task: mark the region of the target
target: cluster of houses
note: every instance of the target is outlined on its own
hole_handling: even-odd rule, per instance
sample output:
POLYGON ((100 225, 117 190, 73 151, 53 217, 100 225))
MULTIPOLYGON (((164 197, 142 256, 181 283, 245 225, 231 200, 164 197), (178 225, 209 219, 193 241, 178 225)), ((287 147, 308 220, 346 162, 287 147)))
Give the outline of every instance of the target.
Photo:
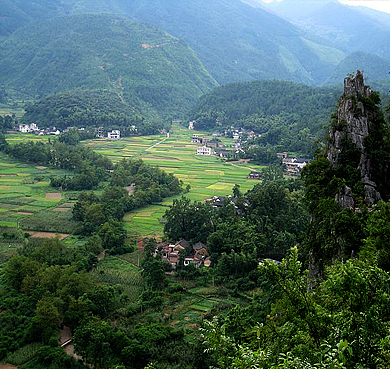
MULTIPOLYGON (((203 243, 199 242, 191 246, 189 242, 183 239, 175 243, 163 242, 158 243, 155 252, 155 256, 160 252, 162 260, 165 260, 171 264, 173 271, 177 268, 181 255, 181 254, 186 255, 183 259, 183 265, 187 266, 191 264, 198 268, 202 266, 209 267, 211 264, 211 262, 207 248, 203 243)), ((142 249, 143 245, 148 241, 147 239, 139 241, 138 247, 142 249)))
POLYGON ((213 140, 206 137, 199 137, 198 135, 194 134, 191 142, 197 144, 201 144, 201 146, 197 146, 197 155, 208 156, 214 155, 218 156, 222 158, 227 158, 232 156, 237 151, 224 148, 224 146, 220 141, 216 139, 217 134, 213 134, 213 140))
POLYGON ((282 164, 285 166, 286 170, 288 173, 293 175, 295 174, 299 174, 305 166, 309 163, 309 159, 301 158, 295 158, 297 157, 292 158, 288 157, 288 153, 286 152, 282 152, 284 153, 277 153, 277 156, 282 160, 282 164))
POLYGON ((20 124, 18 128, 19 132, 24 133, 34 133, 38 135, 58 135, 61 133, 56 127, 43 129, 39 129, 35 122, 30 124, 20 124))
MULTIPOLYGON (((99 138, 106 138, 116 140, 120 139, 121 135, 121 134, 120 130, 115 130, 109 131, 107 132, 107 136, 105 136, 105 131, 104 127, 99 127, 97 130, 96 137, 99 138)), ((135 129, 135 126, 134 127, 135 129)))
MULTIPOLYGON (((22 133, 34 133, 38 135, 60 135, 61 131, 55 128, 57 127, 43 129, 39 129, 36 123, 29 124, 19 124, 19 131, 22 133)), ((104 127, 100 127, 97 129, 96 138, 106 138, 116 140, 120 139, 121 135, 120 130, 116 130, 108 131, 106 137, 104 127)), ((135 131, 137 130, 135 126, 130 127, 135 131)), ((80 132, 86 129, 84 128, 79 128, 80 132)), ((68 131, 71 127, 64 131, 68 131)))

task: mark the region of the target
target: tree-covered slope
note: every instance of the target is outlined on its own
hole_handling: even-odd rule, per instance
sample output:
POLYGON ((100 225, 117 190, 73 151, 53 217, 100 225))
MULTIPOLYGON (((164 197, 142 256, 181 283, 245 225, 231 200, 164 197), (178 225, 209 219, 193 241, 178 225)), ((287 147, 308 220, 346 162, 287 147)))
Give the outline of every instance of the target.
POLYGON ((331 62, 322 60, 302 38, 301 32, 290 23, 261 8, 254 8, 238 0, 185 0, 179 1, 169 0, 162 2, 146 0, 133 0, 125 3, 129 4, 124 8, 126 14, 155 25, 186 41, 196 52, 208 71, 221 83, 259 79, 285 79, 309 83, 314 83, 322 79, 341 59, 336 59, 331 62))
MULTIPOLYGON (((293 82, 281 81, 255 81, 243 83, 234 83, 217 88, 199 99, 195 108, 191 111, 190 118, 204 122, 211 122, 203 128, 213 128, 215 121, 207 121, 202 118, 208 115, 222 118, 221 122, 227 126, 232 124, 251 127, 256 130, 255 117, 274 117, 278 116, 293 123, 308 127, 314 132, 318 131, 328 119, 337 101, 337 95, 338 91, 334 88, 315 88, 293 82)), ((257 130, 262 130, 261 123, 257 130)))
POLYGON ((390 50, 390 45, 389 41, 390 33, 390 25, 381 20, 374 19, 367 12, 366 14, 353 7, 342 4, 334 1, 331 1, 320 9, 303 19, 300 19, 296 24, 310 33, 318 36, 326 40, 334 46, 348 53, 358 51, 374 54, 380 57, 384 58, 388 57, 390 50))
POLYGON ((163 114, 173 111, 182 112, 198 97, 216 85, 214 79, 210 76, 192 50, 182 42, 163 31, 136 21, 126 20, 110 15, 79 15, 70 17, 62 17, 44 21, 34 22, 16 31, 5 41, 0 46, 1 59, 0 64, 0 83, 7 87, 19 90, 36 98, 40 98, 52 93, 78 88, 89 89, 108 89, 116 92, 120 99, 136 108, 138 99, 163 114))
MULTIPOLYGON (((305 35, 305 39, 302 39, 303 33, 290 23, 262 8, 255 8, 239 0, 167 0, 163 1, 149 0, 64 0, 62 9, 50 8, 45 4, 41 4, 52 17, 67 12, 71 14, 88 13, 111 13, 142 21, 158 27, 183 40, 195 51, 207 69, 219 83, 263 79, 284 79, 313 84, 324 81, 335 67, 344 57, 341 51, 335 49, 320 51, 323 46, 305 35), (307 43, 306 37, 312 42, 307 43)), ((15 0, 7 0, 21 12, 24 8, 15 0)), ((41 19, 40 14, 36 14, 34 19, 41 19)), ((25 18, 25 22, 32 18, 25 18)))
POLYGON ((367 77, 371 85, 371 81, 383 81, 388 79, 389 63, 388 61, 377 56, 372 54, 368 54, 361 52, 354 52, 346 57, 337 67, 333 73, 326 82, 327 85, 342 84, 343 78, 350 73, 360 70, 364 71, 367 80, 367 77))
MULTIPOLYGON (((118 126, 127 126, 136 125, 138 130, 141 131, 144 124, 143 116, 139 110, 135 110, 128 104, 124 102, 116 92, 108 90, 87 90, 77 89, 58 93, 49 96, 27 106, 25 114, 23 117, 23 123, 37 123, 41 128, 55 126, 61 130, 70 127, 103 126, 108 128, 118 126)), ((135 106, 144 107, 142 101, 134 101, 135 106)), ((145 106, 144 111, 148 109, 145 106)))
POLYGON ((8 36, 18 28, 34 20, 51 18, 55 16, 64 15, 68 14, 71 8, 71 3, 67 1, 55 0, 37 0, 33 1, 7 0, 0 0, 0 36, 8 36))

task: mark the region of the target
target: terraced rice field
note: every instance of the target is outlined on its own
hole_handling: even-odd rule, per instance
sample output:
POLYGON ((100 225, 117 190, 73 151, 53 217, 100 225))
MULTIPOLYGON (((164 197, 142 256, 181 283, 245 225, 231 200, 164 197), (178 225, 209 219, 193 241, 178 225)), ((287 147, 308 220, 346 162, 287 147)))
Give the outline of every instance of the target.
POLYGON ((0 152, 0 226, 14 228, 19 228, 26 231, 62 233, 71 233, 75 224, 71 218, 71 211, 58 211, 55 209, 67 206, 66 193, 54 192, 52 187, 50 187, 50 178, 54 173, 58 175, 67 173, 65 171, 51 170, 44 167, 39 167, 32 165, 23 164, 9 158, 0 152))
MULTIPOLYGON (((232 193, 232 189, 235 184, 240 185, 241 191, 245 192, 259 182, 246 179, 251 170, 260 170, 260 166, 242 163, 229 163, 217 156, 200 156, 196 155, 197 144, 190 143, 194 132, 175 127, 168 138, 164 135, 145 136, 126 138, 116 141, 112 141, 104 139, 87 141, 86 145, 100 153, 106 155, 114 161, 124 158, 142 158, 146 163, 157 166, 166 171, 173 174, 183 182, 183 187, 190 185, 190 192, 185 195, 192 200, 203 201, 214 196, 225 196, 232 193)), ((163 228, 162 217, 174 198, 169 198, 159 205, 153 205, 127 214, 125 218, 126 228, 129 232, 145 236, 161 237, 163 228)), ((230 148, 234 141, 227 138, 221 138, 226 148, 230 148)), ((204 132, 195 132, 199 137, 206 136, 211 137, 204 132)))

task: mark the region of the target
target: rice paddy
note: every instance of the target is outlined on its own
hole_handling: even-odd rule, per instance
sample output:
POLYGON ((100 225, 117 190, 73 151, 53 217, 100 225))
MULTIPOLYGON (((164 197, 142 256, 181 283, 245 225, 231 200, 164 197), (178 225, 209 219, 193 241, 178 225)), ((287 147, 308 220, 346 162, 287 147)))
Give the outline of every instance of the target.
MULTIPOLYGON (((106 155, 115 162, 123 158, 140 158, 149 164, 157 166, 167 172, 172 173, 183 182, 183 189, 190 185, 190 191, 184 195, 192 200, 203 201, 214 196, 223 196, 230 195, 235 184, 240 185, 240 191, 245 192, 259 182, 246 179, 251 170, 258 170, 263 167, 246 163, 230 163, 216 156, 197 156, 196 152, 199 145, 191 142, 194 132, 183 128, 174 127, 169 136, 163 135, 127 137, 117 141, 103 139, 86 141, 85 144, 99 153, 106 155)), ((163 233, 163 216, 165 212, 172 203, 174 198, 168 198, 161 204, 153 205, 131 212, 124 217, 127 232, 141 236, 149 236, 161 238, 163 233)), ((233 139, 219 137, 227 149, 232 148, 233 139)), ((211 137, 205 132, 195 132, 199 137, 206 136, 211 137)))
POLYGON ((55 174, 69 174, 64 171, 52 170, 47 168, 24 164, 10 158, 2 153, 0 155, 0 226, 11 228, 18 228, 24 231, 35 231, 59 233, 71 233, 76 223, 71 218, 71 212, 63 212, 53 211, 60 205, 69 201, 59 192, 54 193, 53 189, 50 185, 50 177, 55 174))
MULTIPOLYGON (((183 189, 188 187, 190 191, 184 195, 192 200, 201 201, 217 196, 223 196, 230 195, 235 184, 239 185, 242 192, 249 190, 258 182, 246 179, 251 170, 258 170, 262 167, 246 163, 228 162, 216 156, 202 156, 196 155, 197 144, 191 142, 193 131, 174 126, 169 135, 136 136, 119 140, 108 140, 104 139, 88 140, 83 143, 97 152, 107 156, 116 162, 124 158, 140 158, 149 164, 157 166, 167 172, 172 173, 183 182, 183 189)), ((65 211, 72 206, 62 204, 69 203, 70 195, 65 192, 55 192, 49 185, 50 177, 54 173, 58 175, 60 171, 40 166, 22 164, 9 158, 5 154, 0 154, 0 226, 19 227, 24 230, 46 232, 71 233, 74 225, 71 219, 71 211, 65 211)), ((175 199, 181 196, 166 199, 160 204, 155 204, 129 213, 124 217, 126 231, 133 236, 162 238, 164 222, 163 215, 175 199)), ((16 133, 7 135, 7 140, 10 144, 27 140, 47 140, 48 135, 42 137, 34 135, 16 133)), ((231 149, 234 140, 227 138, 219 137, 225 148, 231 149)), ((210 135, 204 132, 195 132, 200 137, 210 135)))

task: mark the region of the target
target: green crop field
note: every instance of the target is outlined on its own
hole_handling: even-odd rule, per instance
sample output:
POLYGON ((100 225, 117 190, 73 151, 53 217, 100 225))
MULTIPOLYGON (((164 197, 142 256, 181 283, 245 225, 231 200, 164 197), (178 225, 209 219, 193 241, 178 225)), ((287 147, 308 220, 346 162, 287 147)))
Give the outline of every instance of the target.
POLYGON ((53 139, 53 136, 49 136, 45 135, 40 136, 35 134, 29 133, 31 134, 23 133, 11 133, 7 134, 7 141, 10 145, 24 141, 41 141, 45 142, 49 140, 49 139, 53 139))
MULTIPOLYGON (((0 153, 0 226, 7 227, 11 229, 18 228, 23 231, 34 231, 39 232, 70 233, 74 230, 75 223, 71 218, 71 212, 55 211, 65 203, 69 207, 69 201, 65 195, 65 193, 61 193, 61 198, 52 198, 60 195, 49 185, 51 176, 55 174, 69 174, 69 172, 54 170, 47 168, 34 165, 23 164, 10 158, 2 153, 0 153)), ((0 254, 5 253, 7 254, 17 246, 12 244, 8 247, 0 248, 0 254)))
MULTIPOLYGON (((241 191, 245 192, 259 182, 246 179, 251 170, 260 170, 260 166, 242 163, 232 163, 215 156, 200 156, 196 155, 197 144, 191 142, 193 131, 175 126, 168 137, 164 135, 138 136, 116 140, 101 139, 84 141, 85 145, 110 158, 114 161, 118 161, 124 158, 140 158, 149 164, 155 165, 168 172, 173 174, 183 181, 183 189, 190 185, 190 192, 184 195, 192 200, 203 201, 214 196, 225 196, 232 193, 232 189, 235 184, 240 185, 241 191)), ((69 212, 55 211, 55 208, 62 208, 62 203, 69 202, 69 196, 65 191, 60 199, 47 197, 54 191, 49 185, 49 179, 54 171, 44 167, 17 163, 1 153, 0 158, 0 225, 12 227, 18 226, 25 230, 65 233, 70 233, 74 228, 69 212), (63 224, 65 229, 60 229, 63 224)), ((164 214, 175 198, 167 198, 163 203, 153 205, 131 212, 125 216, 125 227, 129 234, 142 237, 147 236, 161 238, 163 234, 164 214)), ((7 140, 10 144, 27 140, 48 140, 47 136, 40 136, 25 134, 16 133, 7 135, 7 140)), ((225 148, 231 148, 234 140, 220 136, 225 148)), ((195 132, 199 137, 206 136, 211 137, 205 132, 195 132)))
POLYGON ((136 302, 142 290, 143 284, 143 279, 139 269, 133 264, 123 258, 109 256, 100 261, 98 267, 90 273, 101 282, 113 286, 121 286, 128 296, 128 303, 136 302))
MULTIPOLYGON (((190 185, 190 192, 185 195, 192 200, 203 201, 214 196, 225 196, 232 193, 232 189, 235 184, 240 185, 241 191, 245 192, 259 182, 246 179, 251 170, 258 170, 262 168, 256 165, 240 163, 230 163, 216 156, 197 156, 196 152, 198 144, 193 144, 191 141, 194 131, 175 127, 170 133, 170 138, 164 135, 142 136, 124 138, 119 141, 107 140, 103 139, 86 141, 86 145, 116 161, 125 158, 140 158, 149 164, 155 165, 168 172, 173 174, 183 181, 183 187, 190 185)), ((154 205, 134 211, 126 215, 125 220, 126 228, 129 233, 160 238, 163 230, 163 216, 174 198, 170 198, 158 205, 154 205)), ((234 140, 229 138, 219 137, 227 149, 231 148, 234 140)), ((205 132, 195 132, 200 137, 205 136, 212 137, 205 132)))

